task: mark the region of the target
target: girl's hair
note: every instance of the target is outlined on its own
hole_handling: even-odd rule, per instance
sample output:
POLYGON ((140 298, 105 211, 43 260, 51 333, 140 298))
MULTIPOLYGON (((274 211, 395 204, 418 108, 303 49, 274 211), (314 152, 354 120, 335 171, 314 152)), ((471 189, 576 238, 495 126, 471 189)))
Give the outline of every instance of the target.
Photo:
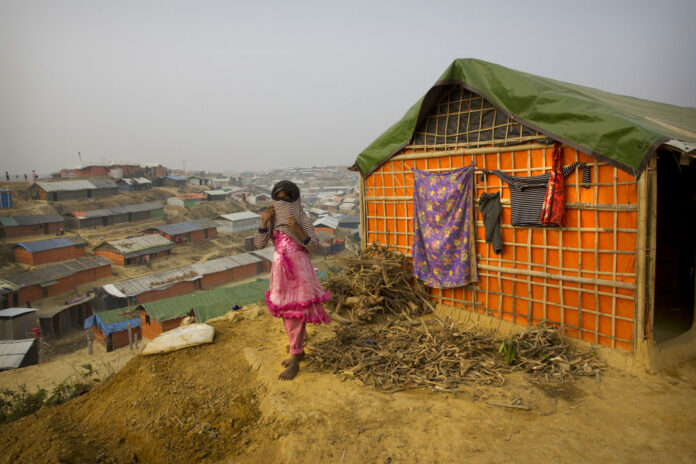
POLYGON ((291 201, 297 200, 300 196, 300 191, 297 185, 292 182, 288 180, 281 180, 273 186, 271 198, 274 200, 284 200, 277 195, 281 192, 285 193, 291 201))

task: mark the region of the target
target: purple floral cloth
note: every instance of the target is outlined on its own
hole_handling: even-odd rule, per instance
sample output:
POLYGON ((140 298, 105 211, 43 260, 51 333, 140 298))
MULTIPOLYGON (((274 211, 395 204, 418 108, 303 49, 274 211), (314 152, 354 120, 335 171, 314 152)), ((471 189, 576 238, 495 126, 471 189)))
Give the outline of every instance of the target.
POLYGON ((473 199, 473 184, 475 165, 462 168, 447 172, 432 172, 413 169, 414 177, 414 241, 412 251, 415 275, 429 287, 440 288, 458 287, 479 281, 476 263, 473 199))

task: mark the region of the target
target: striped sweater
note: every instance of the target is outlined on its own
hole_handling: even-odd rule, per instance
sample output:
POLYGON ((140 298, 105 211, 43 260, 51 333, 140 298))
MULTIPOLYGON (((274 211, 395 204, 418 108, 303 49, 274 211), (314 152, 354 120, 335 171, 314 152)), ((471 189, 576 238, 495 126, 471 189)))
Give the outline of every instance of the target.
POLYGON ((266 229, 259 229, 254 236, 254 249, 258 249, 265 248, 272 239, 274 231, 279 231, 285 233, 311 253, 316 252, 319 246, 318 240, 313 228, 313 223, 304 211, 301 204, 301 199, 291 202, 280 200, 272 200, 271 205, 274 209, 274 217, 268 221, 266 229), (291 216, 295 218, 297 223, 305 234, 309 239, 309 243, 303 243, 294 231, 288 224, 288 220, 291 216))
MULTIPOLYGON (((540 219, 550 173, 529 177, 523 177, 511 176, 499 170, 482 170, 480 180, 484 181, 484 174, 494 174, 509 185, 510 189, 511 215, 511 225, 516 226, 525 226, 542 225, 540 219)), ((585 163, 576 162, 562 169, 563 177, 567 177, 578 167, 582 168, 582 185, 585 189, 590 187, 590 167, 585 163)))

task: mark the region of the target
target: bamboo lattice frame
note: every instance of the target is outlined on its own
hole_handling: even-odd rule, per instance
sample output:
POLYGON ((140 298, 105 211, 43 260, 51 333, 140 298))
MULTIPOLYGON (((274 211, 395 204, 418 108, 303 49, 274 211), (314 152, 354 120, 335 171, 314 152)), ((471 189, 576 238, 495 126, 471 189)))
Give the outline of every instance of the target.
MULTIPOLYGON (((482 183, 478 175, 481 169, 499 169, 511 175, 531 176, 546 173, 551 169, 552 146, 534 143, 505 147, 462 148, 439 144, 435 147, 416 145, 417 135, 412 143, 370 175, 360 179, 361 201, 361 232, 366 242, 379 241, 410 255, 413 241, 413 168, 435 171, 447 171, 475 163, 477 170, 474 196, 478 198, 483 193, 500 192, 503 206, 502 223, 503 253, 498 257, 484 240, 484 227, 476 200, 476 243, 480 280, 477 284, 453 289, 432 289, 433 299, 439 303, 454 306, 525 325, 548 321, 559 325, 567 335, 594 343, 630 351, 634 343, 636 287, 637 272, 636 268, 638 225, 638 185, 633 176, 568 147, 563 148, 563 166, 578 161, 587 163, 593 168, 591 189, 580 188, 581 176, 577 171, 566 178, 566 210, 564 227, 556 228, 511 226, 508 186, 495 176, 486 176, 482 183)), ((431 119, 439 117, 433 113, 422 125, 422 134, 427 133, 431 119)), ((456 113, 448 112, 447 118, 457 117, 456 113)), ((513 134, 518 142, 521 131, 513 134)), ((451 92, 442 98, 453 98, 451 92)), ((485 129, 477 126, 478 133, 485 129)), ((433 143, 442 141, 432 138, 433 143)))

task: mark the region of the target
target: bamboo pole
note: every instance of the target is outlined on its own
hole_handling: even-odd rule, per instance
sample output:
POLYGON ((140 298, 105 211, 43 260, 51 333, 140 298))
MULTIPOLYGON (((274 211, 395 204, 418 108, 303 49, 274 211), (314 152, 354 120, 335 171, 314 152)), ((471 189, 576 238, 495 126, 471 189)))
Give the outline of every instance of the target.
POLYGON ((366 180, 362 173, 358 172, 359 182, 359 189, 360 199, 359 203, 360 209, 359 208, 360 220, 360 245, 361 249, 366 249, 368 241, 367 232, 368 232, 367 213, 366 181, 366 180))
POLYGON ((429 151, 416 153, 402 154, 394 156, 389 160, 398 160, 421 159, 434 158, 443 156, 470 155, 492 153, 521 151, 529 149, 542 149, 550 147, 551 145, 536 143, 529 143, 520 145, 504 147, 499 146, 493 147, 471 148, 464 148, 451 150, 433 151, 429 151))

